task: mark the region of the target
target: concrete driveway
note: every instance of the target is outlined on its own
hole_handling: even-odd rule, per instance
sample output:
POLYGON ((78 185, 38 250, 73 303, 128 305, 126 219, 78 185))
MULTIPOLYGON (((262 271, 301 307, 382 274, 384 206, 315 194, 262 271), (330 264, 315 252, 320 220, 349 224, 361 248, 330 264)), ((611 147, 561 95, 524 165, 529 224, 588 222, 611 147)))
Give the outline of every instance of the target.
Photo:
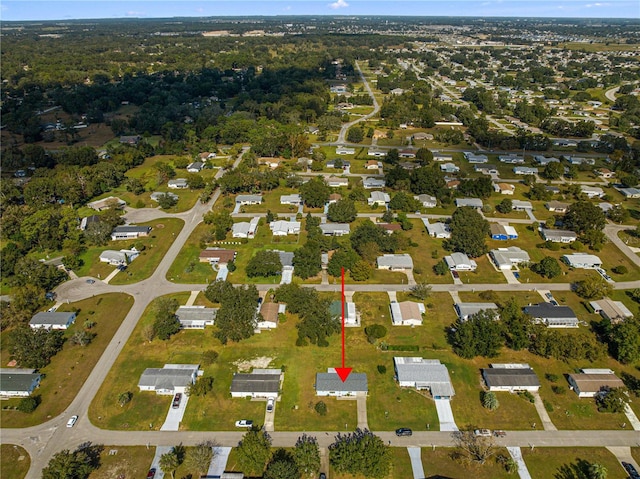
POLYGON ((164 473, 159 465, 160 457, 164 454, 168 453, 172 450, 173 446, 157 446, 154 457, 151 464, 150 469, 155 467, 156 473, 154 479, 164 479, 164 473))
POLYGON ((264 425, 265 431, 269 432, 273 432, 275 429, 274 425, 275 417, 275 412, 277 404, 277 399, 274 403, 273 411, 270 412, 266 411, 266 404, 268 403, 265 403, 265 414, 264 425))
POLYGON ((358 422, 357 427, 361 429, 368 429, 367 410, 367 403, 366 405, 367 398, 366 394, 356 393, 357 409, 357 420, 358 422))
POLYGON ((440 431, 459 431, 454 419, 449 399, 435 399, 435 402, 437 410, 440 426, 440 431))
POLYGON ((513 460, 517 463, 518 467, 518 474, 521 479, 532 479, 525 462, 522 456, 521 451, 519 447, 506 447, 513 460))
POLYGON ((206 476, 204 477, 211 478, 220 478, 225 470, 229 455, 231 451, 232 447, 213 447, 214 454, 206 476))
POLYGON ((424 479, 425 475, 421 459, 421 448, 417 447, 408 447, 407 449, 410 457, 413 473, 414 479, 424 479))
MULTIPOLYGON (((185 412, 188 401, 188 397, 186 394, 182 394, 182 399, 178 408, 170 407, 166 417, 165 421, 160 430, 165 431, 179 431, 179 426, 185 412)), ((173 396, 170 397, 171 404, 173 400, 173 396)))

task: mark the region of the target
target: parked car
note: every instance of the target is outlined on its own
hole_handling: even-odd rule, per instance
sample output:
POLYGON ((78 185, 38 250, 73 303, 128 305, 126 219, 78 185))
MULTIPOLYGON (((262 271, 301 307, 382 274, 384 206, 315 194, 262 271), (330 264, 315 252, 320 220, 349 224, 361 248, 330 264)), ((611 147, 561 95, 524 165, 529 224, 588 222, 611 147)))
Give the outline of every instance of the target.
POLYGON ((86 283, 90 284, 94 284, 95 282, 96 281, 92 279, 88 279, 87 278, 86 283))
POLYGON ((554 298, 553 297, 552 293, 548 292, 546 294, 545 292, 545 297, 550 300, 554 298))
POLYGON ((52 301, 56 299, 57 295, 55 292, 47 292, 45 295, 45 297, 47 300, 52 301))
POLYGON ((155 476, 156 472, 156 468, 151 468, 148 473, 147 475, 147 479, 153 479, 155 476))
POLYGON ((251 420, 239 420, 235 422, 235 426, 238 427, 245 427, 249 428, 252 427, 253 423, 253 421, 251 420))
POLYGON ((452 274, 454 278, 459 279, 459 273, 456 271, 452 271, 452 274))
POLYGON ((172 408, 176 409, 179 408, 182 396, 182 393, 176 393, 173 400, 172 407, 172 408))
POLYGON ((506 431, 502 430, 495 430, 494 432, 494 436, 499 437, 505 437, 506 435, 506 431))
POLYGON ((48 309, 47 312, 54 312, 58 309, 56 307, 52 307, 48 309))
POLYGON ((622 465, 625 470, 629 475, 630 479, 640 479, 640 475, 636 469, 632 464, 626 462, 622 462, 622 465))
POLYGON ((395 434, 396 432, 396 436, 400 437, 405 436, 412 436, 412 430, 409 428, 398 428, 400 429, 396 429, 395 434))
POLYGON ((477 429, 473 431, 476 436, 489 437, 492 435, 491 430, 487 429, 477 429))
POLYGON ((70 428, 74 426, 78 419, 78 417, 77 415, 73 415, 68 421, 66 427, 70 428))
POLYGON ((320 479, 326 479, 326 474, 324 473, 320 473, 319 478, 320 479))
POLYGON ((269 412, 273 412, 274 408, 274 404, 275 402, 274 398, 269 398, 267 402, 266 411, 269 412))

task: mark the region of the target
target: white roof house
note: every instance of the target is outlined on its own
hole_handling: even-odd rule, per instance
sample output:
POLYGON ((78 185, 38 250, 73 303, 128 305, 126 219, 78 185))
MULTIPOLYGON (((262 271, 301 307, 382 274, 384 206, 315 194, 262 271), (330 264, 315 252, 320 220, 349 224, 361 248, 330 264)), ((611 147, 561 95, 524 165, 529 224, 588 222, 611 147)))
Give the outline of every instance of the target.
POLYGON ((577 240, 577 234, 573 231, 553 229, 548 229, 542 228, 541 231, 544 240, 547 241, 565 243, 570 243, 577 240))
POLYGON ((399 303, 396 301, 390 302, 390 308, 392 323, 395 326, 417 326, 422 325, 423 320, 422 315, 427 312, 424 304, 411 301, 404 301, 399 303))
POLYGON ((428 233, 432 237, 442 239, 447 239, 451 237, 451 231, 448 225, 444 223, 438 222, 430 224, 428 218, 422 218, 423 223, 428 233))
POLYGON ((298 221, 294 221, 278 220, 270 223, 269 226, 274 236, 284 236, 292 234, 299 234, 300 232, 301 223, 298 221))
POLYGON ((585 269, 591 269, 600 268, 602 265, 602 260, 598 256, 589 254, 581 253, 575 253, 571 254, 566 254, 562 256, 563 261, 569 266, 574 268, 585 269))
POLYGON ((524 161, 524 157, 517 155, 499 155, 498 159, 499 159, 500 162, 507 164, 523 164, 525 160, 524 161))
POLYGON ((437 206, 437 201, 436 197, 430 195, 424 194, 420 194, 422 195, 418 195, 414 196, 414 199, 418 200, 422 205, 423 207, 428 208, 433 208, 437 206))
POLYGON ((29 326, 33 329, 38 329, 42 328, 47 329, 62 330, 66 330, 69 326, 75 322, 76 314, 75 312, 37 312, 29 322, 29 326))
POLYGON ((590 302, 591 307, 593 308, 595 313, 599 313, 604 318, 609 320, 613 325, 629 318, 633 317, 633 313, 620 301, 614 301, 608 298, 605 298, 600 300, 590 302))
POLYGON ((513 246, 512 247, 495 249, 490 251, 490 255, 495 265, 502 270, 511 270, 513 266, 523 263, 527 263, 530 261, 530 257, 528 253, 520 248, 513 246))
POLYGON ((420 390, 429 390, 432 396, 437 399, 444 398, 451 398, 455 394, 447 368, 436 359, 427 359, 416 357, 394 357, 394 365, 399 386, 404 387, 411 387, 420 390))
POLYGON ((152 192, 150 196, 151 201, 160 202, 160 200, 166 197, 177 201, 179 198, 179 196, 173 193, 169 192, 152 192))
POLYGON ((180 306, 176 312, 176 316, 182 329, 203 329, 207 326, 213 326, 214 324, 218 309, 216 308, 207 308, 203 306, 180 306))
POLYGON ((389 194, 379 191, 372 191, 368 200, 368 205, 372 206, 372 205, 376 204, 381 206, 385 206, 386 204, 390 202, 390 198, 389 194))
POLYGON ((240 204, 241 205, 248 205, 261 204, 263 199, 262 195, 238 195, 236 198, 236 203, 240 204))
POLYGON ((345 147, 337 147, 336 150, 336 154, 341 155, 346 155, 355 154, 355 148, 345 147))
POLYGON ((172 179, 168 181, 168 188, 173 189, 184 189, 188 187, 188 184, 187 179, 183 178, 175 178, 177 179, 172 179))
POLYGON ((456 207, 464 207, 466 206, 474 208, 481 208, 483 207, 483 203, 481 199, 475 198, 459 198, 455 200, 456 207))
POLYGON ((450 173, 456 173, 461 169, 453 163, 449 162, 440 165, 440 169, 445 172, 450 173))
POLYGON ((342 236, 350 233, 350 225, 347 223, 323 223, 319 226, 324 236, 325 235, 330 236, 342 236))
POLYGON ((189 385, 194 384, 198 375, 199 365, 195 364, 166 364, 161 368, 147 368, 141 375, 138 385, 140 391, 154 391, 158 394, 165 395, 172 395, 179 392, 184 393, 189 385))
POLYGON ((433 160, 437 162, 449 162, 453 161, 453 156, 454 155, 437 152, 433 152, 433 160))
MULTIPOLYGON (((498 307, 495 303, 489 302, 461 302, 455 304, 454 308, 460 320, 465 321, 469 319, 469 317, 474 315, 482 311, 493 311, 498 312, 498 307)), ((498 317, 496 314, 496 320, 498 317)))
POLYGON ((640 198, 640 189, 638 188, 617 188, 620 193, 627 198, 640 198))
POLYGON ((539 169, 534 167, 513 167, 513 172, 518 175, 537 175, 539 171, 539 169))
POLYGON ((381 188, 385 187, 386 183, 385 179, 383 178, 371 177, 365 177, 363 180, 363 187, 366 189, 381 188))
POLYGON ((109 196, 109 197, 91 202, 86 204, 87 206, 97 211, 102 211, 108 209, 112 207, 118 208, 122 208, 127 205, 125 201, 117 197, 109 196))
POLYGON ((466 254, 459 252, 455 252, 450 255, 444 257, 445 262, 450 270, 461 271, 474 271, 477 267, 477 263, 473 260, 469 258, 466 254))
POLYGON ((130 250, 122 250, 118 251, 112 250, 106 250, 101 253, 99 258, 100 262, 104 262, 114 266, 125 265, 129 264, 133 260, 138 257, 139 253, 134 247, 130 250))
POLYGON ((545 166, 550 163, 554 162, 558 162, 559 164, 560 160, 558 158, 552 157, 545 157, 542 155, 536 155, 535 157, 534 155, 534 160, 538 163, 543 166, 545 166))
POLYGON ((472 152, 464 152, 464 155, 467 160, 470 164, 479 164, 486 163, 488 162, 488 158, 486 155, 482 154, 476 154, 472 152))
POLYGON ((235 238, 247 238, 251 239, 255 237, 256 232, 260 218, 261 217, 253 217, 250 222, 244 222, 234 223, 232 226, 232 236, 235 238))
POLYGON ((348 186, 348 180, 349 179, 340 177, 334 176, 329 176, 331 177, 327 178, 326 182, 328 186, 333 188, 338 187, 344 187, 348 186))
POLYGON ((528 210, 532 210, 533 208, 532 204, 528 201, 518 200, 512 200, 512 207, 515 211, 528 210))
POLYGON ((413 269, 413 262, 411 256, 408 254, 385 254, 378 257, 377 260, 377 269, 400 270, 413 269))
POLYGON ((288 204, 289 205, 293 205, 297 206, 302 203, 302 199, 300 195, 298 194, 291 194, 289 195, 281 195, 280 198, 280 204, 284 205, 288 204))
POLYGON ((200 172, 203 168, 204 167, 204 163, 200 162, 193 162, 187 166, 187 171, 192 173, 196 173, 200 172))
POLYGON ((584 185, 580 185, 581 191, 584 194, 590 199, 598 197, 599 198, 604 197, 605 193, 602 188, 584 185))

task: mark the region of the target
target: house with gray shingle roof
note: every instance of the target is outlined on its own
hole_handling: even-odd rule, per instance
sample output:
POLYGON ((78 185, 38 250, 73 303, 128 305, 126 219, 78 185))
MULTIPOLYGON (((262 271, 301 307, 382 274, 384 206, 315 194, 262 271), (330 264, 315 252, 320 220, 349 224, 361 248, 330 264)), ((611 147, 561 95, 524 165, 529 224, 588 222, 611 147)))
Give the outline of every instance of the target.
POLYGON ((334 396, 338 397, 345 396, 368 395, 368 388, 367 377, 365 373, 353 373, 349 374, 348 378, 343 382, 333 368, 328 368, 327 373, 317 373, 316 378, 315 387, 317 396, 334 396))
POLYGON ((41 374, 37 373, 32 369, 8 368, 0 368, 0 396, 5 397, 28 397, 40 384, 41 374))
POLYGON ((178 392, 184 393, 189 385, 194 384, 198 375, 199 365, 195 364, 166 364, 161 368, 149 368, 145 369, 140 378, 138 385, 140 391, 154 391, 158 394, 165 395, 172 395, 178 392))
POLYGON ((33 329, 38 329, 42 328, 60 330, 66 330, 70 325, 74 323, 76 316, 76 312, 37 312, 32 318, 29 323, 29 326, 33 329))
POLYGON ((279 394, 283 374, 280 369, 254 369, 252 373, 248 374, 242 373, 235 373, 232 380, 231 389, 231 397, 273 398, 277 398, 279 394))
POLYGON ((481 370, 483 378, 490 391, 506 391, 510 392, 525 391, 535 392, 539 390, 540 384, 538 377, 528 364, 491 364, 489 368, 485 368, 481 370))

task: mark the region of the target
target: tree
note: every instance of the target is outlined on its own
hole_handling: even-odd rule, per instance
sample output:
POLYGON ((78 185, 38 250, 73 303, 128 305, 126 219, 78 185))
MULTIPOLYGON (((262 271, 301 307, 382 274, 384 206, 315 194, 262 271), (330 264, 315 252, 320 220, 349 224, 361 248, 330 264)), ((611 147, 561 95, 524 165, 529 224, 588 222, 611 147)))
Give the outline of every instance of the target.
POLYGON ((575 286, 575 293, 582 297, 589 300, 596 299, 600 299, 611 294, 613 290, 612 286, 607 282, 603 280, 600 276, 590 276, 576 283, 575 286))
POLYGON ((132 392, 128 391, 121 393, 118 397, 118 404, 122 407, 131 401, 131 400, 133 396, 132 392))
POLYGON ((351 223, 356 219, 357 213, 356 207, 354 202, 348 199, 342 199, 329 205, 327 213, 327 218, 331 221, 341 223, 351 223))
POLYGON ((413 212, 419 210, 421 205, 419 201, 414 198, 410 195, 404 192, 398 192, 391 200, 389 203, 389 209, 396 211, 413 212))
POLYGON ((627 318, 627 319, 612 326, 611 332, 609 336, 609 341, 612 350, 612 354, 616 359, 624 364, 631 364, 640 360, 640 320, 636 318, 627 318))
POLYGON ((41 401, 41 396, 30 396, 20 399, 20 400, 17 406, 17 410, 24 413, 32 413, 37 408, 41 401))
POLYGON ((512 211, 513 207, 513 204, 511 199, 505 198, 500 203, 496 205, 496 209, 499 213, 506 214, 512 211))
POLYGON ((180 464, 178 456, 174 448, 169 452, 161 455, 159 461, 159 465, 162 471, 166 474, 171 474, 172 479, 174 479, 175 470, 178 468, 180 464))
POLYGON ((257 429, 255 426, 245 434, 236 449, 238 463, 245 474, 254 476, 261 475, 264 470, 265 465, 271 456, 271 439, 267 432, 257 429))
POLYGON ((191 173, 187 175, 187 183, 190 189, 203 189, 205 186, 205 181, 203 177, 199 175, 194 173, 191 173))
POLYGON ((545 256, 539 263, 530 265, 531 270, 540 275, 544 277, 551 278, 558 276, 562 273, 562 270, 559 263, 555 257, 545 256))
POLYGON ((473 258, 481 256, 487 252, 486 238, 490 231, 489 224, 480 214, 476 209, 469 207, 456 208, 452 216, 450 225, 451 233, 451 238, 444 243, 448 249, 458 252, 462 252, 473 258))
POLYGON ((216 445, 213 441, 206 441, 198 444, 189 450, 186 456, 185 463, 188 469, 195 472, 196 477, 199 477, 203 475, 207 472, 213 458, 216 445))
POLYGON ((61 350, 65 340, 63 331, 59 330, 48 330, 44 328, 32 329, 25 325, 21 325, 10 333, 11 355, 21 367, 40 369, 49 364, 51 358, 61 350))
POLYGON ((213 388, 214 378, 209 376, 199 378, 194 384, 190 384, 187 388, 187 395, 192 396, 204 396, 211 392, 213 388))
POLYGON ((372 273, 372 268, 368 261, 360 260, 355 263, 351 269, 351 278, 356 281, 365 281, 369 279, 372 273))
POLYGON ((309 476, 315 475, 319 472, 321 464, 319 447, 315 437, 302 434, 296 442, 293 452, 293 458, 297 466, 299 472, 304 475, 309 476))
POLYGON ((447 274, 450 270, 448 266, 444 260, 440 261, 434 265, 433 269, 435 274, 439 276, 443 276, 447 274))
POLYGON ((621 224, 629 220, 630 216, 629 210, 628 210, 621 205, 615 205, 607 212, 607 217, 612 221, 616 223, 621 224))
POLYGON ((72 336, 70 340, 72 343, 84 347, 91 343, 91 342, 95 336, 95 334, 91 332, 83 330, 77 330, 72 336))
POLYGON ((483 393, 482 398, 482 403, 484 407, 492 411, 497 409, 499 407, 499 403, 496 394, 493 392, 489 391, 483 393))
POLYGON ((451 326, 449 333, 449 340, 453 347, 454 352, 465 359, 471 359, 477 356, 494 357, 498 355, 500 349, 504 343, 503 334, 503 326, 501 322, 496 320, 496 313, 492 310, 482 310, 475 314, 470 316, 466 321, 459 319, 451 326))
POLYGON ((419 148, 416 153, 416 160, 423 166, 427 165, 433 161, 433 154, 429 149, 425 148, 419 148))
POLYGON ((256 315, 256 307, 259 296, 257 289, 255 285, 248 285, 246 286, 231 287, 219 298, 221 305, 216 316, 216 323, 217 329, 216 336, 224 345, 229 340, 236 342, 251 337, 254 333, 257 321, 261 318, 260 314, 256 315))
POLYGON ((153 324, 154 330, 154 335, 163 340, 169 339, 172 335, 177 333, 180 329, 180 323, 175 313, 178 308, 178 304, 177 300, 173 298, 161 297, 156 302, 154 306, 155 316, 155 320, 153 324))
POLYGON ((316 177, 301 185, 300 190, 300 194, 306 206, 312 208, 318 208, 323 206, 329 199, 331 191, 329 186, 325 183, 323 179, 319 177, 316 177))
POLYGON ((305 245, 294 251, 294 255, 293 264, 295 268, 293 273, 303 279, 318 275, 322 268, 321 253, 319 245, 314 242, 307 242, 305 245))
POLYGON ((361 127, 355 126, 357 127, 352 127, 348 130, 346 140, 350 143, 359 143, 363 141, 364 137, 364 132, 361 127))
POLYGON ((329 274, 335 277, 340 277, 341 275, 342 267, 346 271, 350 270, 359 259, 358 254, 353 250, 349 248, 340 248, 334 252, 329 261, 327 266, 327 270, 329 274))
POLYGON ((485 463, 487 459, 495 454, 497 450, 492 437, 479 436, 474 433, 475 427, 470 425, 465 428, 452 433, 454 444, 463 455, 470 460, 481 464, 485 463))
POLYGON ((292 454, 284 449, 278 449, 274 454, 265 471, 262 479, 299 479, 301 476, 296 463, 292 454))
POLYGON ((250 259, 246 267, 246 273, 248 277, 266 277, 281 275, 282 265, 279 254, 276 251, 260 250, 250 259))
POLYGON ((617 413, 624 412, 626 406, 629 401, 628 394, 624 388, 612 388, 607 391, 601 391, 596 397, 596 403, 598 406, 598 410, 602 412, 617 413))
POLYGON ((410 294, 418 299, 422 300, 426 300, 430 296, 432 288, 432 286, 424 282, 422 283, 418 283, 410 288, 410 294))
POLYGON ((555 180, 560 178, 564 173, 564 166, 559 162, 549 162, 545 167, 542 173, 543 177, 550 180, 555 180))
POLYGON ((597 463, 590 463, 588 469, 588 479, 606 479, 608 471, 604 465, 597 463))
POLYGON ((314 408, 317 413, 321 416, 326 416, 327 412, 327 408, 326 403, 323 402, 325 401, 319 401, 315 404, 314 408))
POLYGON ((66 449, 54 454, 47 465, 42 471, 42 479, 87 479, 93 470, 97 469, 100 465, 100 454, 102 451, 102 446, 85 443, 72 453, 66 449))
POLYGON ((517 351, 522 349, 526 349, 529 345, 532 326, 531 318, 523 313, 522 309, 512 297, 507 302, 500 311, 500 316, 501 320, 504 325, 504 333, 507 347, 517 351))
POLYGON ((365 477, 386 477, 389 473, 391 465, 391 450, 382 440, 367 429, 363 430, 357 428, 353 433, 345 434, 339 433, 336 437, 336 441, 329 446, 329 460, 334 469, 339 473, 348 473, 354 475, 361 474, 365 477))
POLYGON ((606 222, 604 212, 596 205, 588 201, 579 201, 569 206, 568 210, 563 219, 565 227, 575 232, 581 236, 591 230, 601 231, 604 227, 606 222))

